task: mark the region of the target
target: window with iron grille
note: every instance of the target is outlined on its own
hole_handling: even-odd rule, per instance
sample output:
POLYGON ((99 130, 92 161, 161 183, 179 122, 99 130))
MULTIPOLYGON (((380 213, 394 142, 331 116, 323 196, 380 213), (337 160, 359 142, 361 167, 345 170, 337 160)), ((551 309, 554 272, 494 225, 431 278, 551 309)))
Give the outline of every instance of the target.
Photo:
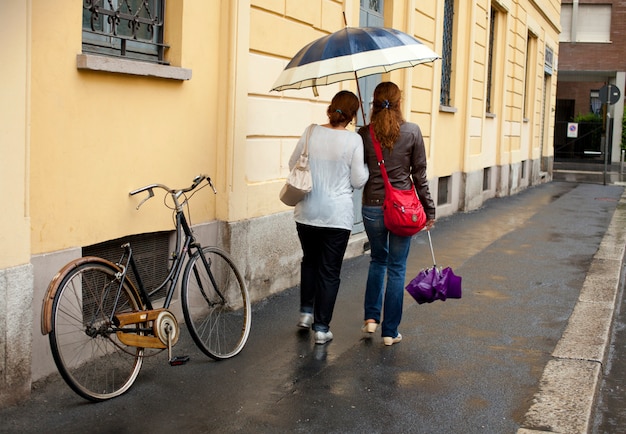
POLYGON ((451 106, 451 92, 452 70, 452 56, 453 34, 454 2, 454 0, 445 0, 444 7, 443 37, 442 58, 442 72, 441 81, 440 104, 444 106, 451 106))
POLYGON ((82 39, 82 53, 90 53, 165 64, 164 53, 166 46, 163 39, 165 4, 165 0, 83 0, 82 39))
POLYGON ((487 81, 486 108, 487 113, 492 113, 493 81, 494 69, 494 51, 496 26, 497 12, 492 6, 490 17, 489 42, 487 73, 487 81))

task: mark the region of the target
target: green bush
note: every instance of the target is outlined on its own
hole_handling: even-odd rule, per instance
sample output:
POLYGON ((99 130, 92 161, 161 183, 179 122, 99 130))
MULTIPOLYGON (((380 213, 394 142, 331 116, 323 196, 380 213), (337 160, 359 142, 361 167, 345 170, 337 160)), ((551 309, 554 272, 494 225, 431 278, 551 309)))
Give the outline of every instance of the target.
POLYGON ((602 122, 602 116, 598 114, 595 114, 590 112, 586 114, 579 114, 574 118, 573 122, 579 123, 586 122, 592 123, 595 122, 602 122))

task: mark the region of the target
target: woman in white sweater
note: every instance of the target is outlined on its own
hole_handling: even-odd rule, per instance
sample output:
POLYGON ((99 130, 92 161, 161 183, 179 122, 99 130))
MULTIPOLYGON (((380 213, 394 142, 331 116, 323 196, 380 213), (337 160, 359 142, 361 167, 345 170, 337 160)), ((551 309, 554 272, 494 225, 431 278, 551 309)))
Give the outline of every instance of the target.
MULTIPOLYGON (((362 188, 368 178, 368 170, 364 160, 362 137, 346 128, 355 117, 359 107, 358 98, 350 91, 340 91, 333 98, 327 110, 329 123, 322 125, 313 125, 308 144, 309 160, 313 183, 312 191, 294 207, 294 216, 303 252, 301 267, 301 295, 299 328, 315 330, 315 344, 324 344, 333 339, 330 324, 340 283, 340 273, 344 255, 352 228, 354 217, 352 194, 354 189, 362 188)), ((308 128, 299 141, 290 159, 289 166, 293 168, 300 155, 307 136, 308 128)))

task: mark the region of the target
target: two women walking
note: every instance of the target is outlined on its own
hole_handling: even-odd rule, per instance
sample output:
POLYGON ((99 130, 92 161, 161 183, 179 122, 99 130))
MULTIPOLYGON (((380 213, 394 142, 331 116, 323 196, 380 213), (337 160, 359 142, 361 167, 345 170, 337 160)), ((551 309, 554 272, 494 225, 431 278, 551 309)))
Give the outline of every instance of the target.
MULTIPOLYGON (((314 126, 309 141, 309 157, 314 189, 295 207, 294 216, 303 254, 301 269, 301 294, 299 327, 315 330, 315 344, 323 344, 333 339, 330 324, 339 287, 341 266, 354 220, 352 196, 353 190, 364 186, 362 212, 365 229, 370 242, 371 258, 365 292, 363 332, 372 335, 380 323, 384 345, 391 345, 401 341, 402 337, 398 329, 401 320, 407 257, 409 252, 411 237, 397 236, 386 229, 383 219, 384 184, 375 153, 368 124, 361 128, 358 134, 345 129, 352 122, 359 108, 358 98, 352 92, 340 91, 333 99, 327 110, 329 124, 314 126)), ((381 144, 386 168, 392 185, 402 190, 415 187, 427 216, 427 228, 431 229, 435 220, 435 205, 430 195, 426 174, 426 157, 423 139, 419 125, 404 121, 400 107, 401 91, 393 82, 383 82, 375 89, 371 118, 374 134, 381 144)), ((290 160, 290 169, 294 166, 304 145, 306 132, 299 141, 290 160)))

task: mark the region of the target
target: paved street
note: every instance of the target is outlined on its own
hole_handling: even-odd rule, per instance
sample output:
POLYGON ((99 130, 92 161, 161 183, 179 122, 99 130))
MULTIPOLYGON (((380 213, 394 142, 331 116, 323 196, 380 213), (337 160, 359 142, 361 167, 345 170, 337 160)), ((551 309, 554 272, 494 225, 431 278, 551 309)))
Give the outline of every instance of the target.
MULTIPOLYGON (((342 284, 331 328, 336 339, 324 346, 314 345, 312 334, 299 332, 295 326, 298 315, 298 287, 254 305, 252 333, 244 351, 234 359, 217 363, 203 356, 193 345, 185 330, 174 352, 192 357, 187 366, 169 367, 164 353, 146 362, 134 386, 123 397, 93 405, 76 396, 57 376, 35 385, 30 401, 20 406, 0 410, 0 433, 108 433, 167 432, 274 433, 278 432, 327 433, 491 433, 541 432, 540 426, 530 424, 527 413, 537 398, 545 368, 555 360, 553 354, 564 334, 580 296, 591 261, 602 243, 624 190, 624 186, 551 182, 509 197, 490 200, 481 210, 440 219, 432 233, 437 265, 452 267, 463 279, 463 299, 417 305, 407 294, 401 332, 405 340, 391 347, 383 347, 380 335, 365 340, 360 332, 363 294, 369 258, 368 254, 344 262, 342 284)), ((432 262, 424 233, 414 238, 409 262, 407 280, 432 262)), ((594 416, 577 414, 572 420, 594 416)))

